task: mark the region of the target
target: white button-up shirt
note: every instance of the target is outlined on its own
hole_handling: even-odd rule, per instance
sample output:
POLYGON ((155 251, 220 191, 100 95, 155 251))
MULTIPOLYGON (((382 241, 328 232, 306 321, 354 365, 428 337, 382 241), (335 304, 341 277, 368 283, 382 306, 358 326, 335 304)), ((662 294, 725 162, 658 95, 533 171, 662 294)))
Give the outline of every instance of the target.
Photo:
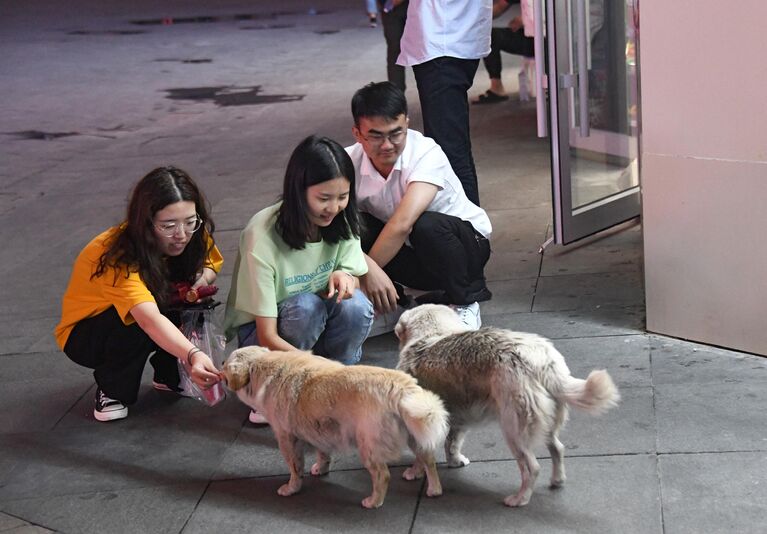
POLYGON ((444 152, 433 140, 414 130, 408 129, 405 148, 396 161, 393 169, 388 177, 383 177, 375 168, 365 152, 361 144, 357 143, 346 148, 354 165, 356 177, 356 193, 359 209, 372 215, 383 222, 387 222, 401 202, 409 184, 413 182, 424 182, 437 185, 438 191, 426 210, 451 215, 471 223, 475 230, 489 238, 493 228, 485 211, 471 202, 467 197, 444 152))
POLYGON ((492 0, 410 0, 407 13, 407 19, 400 45, 401 52, 397 61, 398 65, 409 66, 421 64, 438 57, 448 56, 463 59, 477 59, 487 56, 490 52, 490 38, 492 23, 492 0))

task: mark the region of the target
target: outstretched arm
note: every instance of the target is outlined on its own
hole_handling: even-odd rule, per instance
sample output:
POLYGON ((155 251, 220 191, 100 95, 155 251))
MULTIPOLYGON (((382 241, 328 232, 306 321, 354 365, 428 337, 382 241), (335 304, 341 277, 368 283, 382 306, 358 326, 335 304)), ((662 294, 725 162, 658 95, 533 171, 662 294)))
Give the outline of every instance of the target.
POLYGON ((159 311, 156 302, 143 302, 131 308, 130 313, 140 327, 159 347, 180 360, 190 362, 192 368, 190 374, 191 378, 198 386, 205 387, 212 385, 220 380, 218 372, 209 355, 199 350, 195 351, 196 347, 181 332, 172 322, 159 311))
POLYGON ((389 312, 396 308, 397 294, 393 283, 383 269, 401 249, 410 233, 414 224, 433 200, 438 190, 436 185, 424 182, 411 182, 408 186, 406 192, 394 213, 384 227, 365 258, 368 265, 368 273, 360 278, 360 287, 373 304, 377 312, 389 312))
POLYGON ((411 182, 398 206, 392 216, 386 224, 368 253, 369 257, 381 268, 385 267, 398 252, 404 244, 411 231, 413 226, 435 197, 439 189, 436 185, 425 182, 411 182))

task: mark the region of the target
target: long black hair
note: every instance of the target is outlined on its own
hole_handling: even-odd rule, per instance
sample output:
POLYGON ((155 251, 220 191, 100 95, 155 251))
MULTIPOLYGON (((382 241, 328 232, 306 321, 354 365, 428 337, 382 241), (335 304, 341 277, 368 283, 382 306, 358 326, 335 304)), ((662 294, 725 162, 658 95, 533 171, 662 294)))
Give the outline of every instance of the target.
POLYGON ((126 278, 130 272, 138 272, 142 280, 161 305, 166 303, 170 293, 170 282, 193 282, 203 268, 205 261, 213 247, 212 237, 215 227, 208 210, 207 202, 199 188, 187 173, 175 167, 169 166, 154 169, 141 179, 134 188, 128 205, 126 220, 114 237, 108 243, 91 278, 104 275, 108 268, 114 268, 116 275, 123 270, 126 278), (156 213, 169 205, 181 201, 194 201, 196 211, 203 222, 202 228, 193 234, 183 253, 178 256, 166 257, 162 254, 154 227, 154 217, 156 213))
POLYGON ((330 243, 334 243, 360 235, 360 226, 355 193, 355 171, 350 157, 341 145, 329 138, 312 135, 303 140, 294 150, 288 162, 283 186, 282 203, 277 216, 276 231, 291 248, 299 250, 304 248, 311 228, 307 213, 306 191, 308 187, 340 177, 345 178, 351 183, 347 207, 334 218, 330 225, 319 228, 321 239, 330 243))

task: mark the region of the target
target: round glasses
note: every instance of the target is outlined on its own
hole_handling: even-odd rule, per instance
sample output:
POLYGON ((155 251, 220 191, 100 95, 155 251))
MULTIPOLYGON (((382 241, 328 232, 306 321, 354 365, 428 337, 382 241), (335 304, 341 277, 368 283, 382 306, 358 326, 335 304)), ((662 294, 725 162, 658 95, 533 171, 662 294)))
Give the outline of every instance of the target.
POLYGON ((185 234, 191 234, 197 231, 202 225, 202 220, 199 215, 196 214, 194 219, 181 222, 173 221, 169 222, 155 223, 154 226, 163 236, 172 237, 177 234, 179 230, 183 230, 185 234))
POLYGON ((407 131, 403 129, 400 129, 386 134, 375 132, 362 136, 370 145, 378 146, 382 145, 387 138, 392 145, 400 145, 405 139, 407 131))

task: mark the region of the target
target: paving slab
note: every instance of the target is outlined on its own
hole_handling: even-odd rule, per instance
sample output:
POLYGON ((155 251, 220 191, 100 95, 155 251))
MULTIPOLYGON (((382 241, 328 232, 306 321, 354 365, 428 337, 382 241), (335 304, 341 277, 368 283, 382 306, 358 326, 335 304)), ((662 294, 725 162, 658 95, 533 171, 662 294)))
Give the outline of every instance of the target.
POLYGON ((767 384, 767 358, 685 341, 657 336, 650 336, 653 380, 656 385, 693 384, 732 384, 735 388, 739 384, 753 382, 767 384))
POLYGON ((131 432, 115 428, 106 436, 108 429, 95 430, 91 427, 80 430, 69 430, 65 433, 31 434, 18 435, 12 440, 6 436, 0 437, 0 450, 18 461, 5 477, 0 493, 0 502, 34 498, 53 498, 78 493, 102 492, 123 489, 207 481, 216 466, 222 446, 220 439, 198 433, 155 427, 153 435, 146 432, 131 432))
MULTIPOLYGON (((60 378, 32 379, 20 381, 5 382, 0 393, 0 402, 14 408, 0 411, 0 434, 14 434, 24 432, 42 432, 52 430, 67 413, 86 393, 93 383, 92 377, 83 376, 76 378, 60 378)), ((92 411, 93 396, 88 397, 92 411)))
POLYGON ((502 327, 520 331, 537 333, 552 340, 569 338, 600 337, 614 335, 623 335, 644 333, 644 306, 607 306, 596 308, 547 312, 519 313, 498 313, 494 314, 482 312, 483 325, 502 327))
POLYGON ((767 400, 767 392, 764 381, 751 380, 747 382, 732 384, 701 383, 658 385, 655 389, 655 406, 658 429, 658 452, 666 453, 679 452, 714 452, 767 450, 767 412, 763 409, 767 400))
POLYGON ((493 226, 493 232, 491 236, 491 243, 492 253, 485 269, 485 274, 488 280, 505 280, 534 277, 538 277, 542 257, 538 252, 540 245, 545 241, 548 225, 548 212, 546 208, 525 208, 523 209, 497 210, 488 212, 493 226))
POLYGON ((646 335, 617 335, 612 336, 565 339, 555 340, 554 345, 565 358, 572 375, 581 378, 586 378, 591 371, 597 369, 604 369, 608 371, 619 390, 628 387, 651 387, 652 381, 650 363, 650 341, 646 335))
POLYGON ((26 525, 26 522, 20 519, 10 515, 4 513, 0 513, 0 532, 10 531, 16 528, 26 525))
MULTIPOLYGON (((600 416, 594 416, 570 409, 570 418, 559 437, 565 447, 566 465, 570 457, 615 454, 637 454, 654 453, 656 449, 655 428, 655 419, 653 408, 652 390, 648 388, 635 387, 623 389, 621 402, 618 407, 600 416)), ((471 429, 464 444, 464 453, 471 461, 510 460, 514 458, 497 423, 488 423, 471 429)), ((549 458, 549 453, 542 444, 534 450, 538 458, 549 458)), ((438 451, 437 461, 445 462, 444 452, 438 451)))
POLYGON ((373 510, 363 509, 359 503, 371 492, 370 476, 366 470, 334 471, 323 477, 305 476, 301 492, 289 497, 278 496, 277 489, 287 481, 287 477, 243 478, 212 483, 184 529, 184 533, 227 532, 234 533, 269 532, 359 532, 408 533, 422 488, 422 481, 406 481, 401 478, 402 469, 392 469, 390 486, 383 507, 373 510))
POLYGON ((33 312, 26 316, 5 316, 0 319, 0 335, 3 339, 0 349, 0 354, 14 354, 28 352, 51 352, 57 349, 53 335, 54 328, 61 318, 57 315, 53 316, 50 310, 40 310, 39 314, 43 317, 33 317, 38 314, 33 312))
POLYGON ((413 533, 430 532, 458 533, 471 532, 523 532, 574 533, 617 532, 651 534, 663 532, 660 517, 660 496, 656 460, 653 456, 631 455, 606 457, 576 458, 568 463, 568 477, 564 488, 553 490, 548 488, 549 461, 541 461, 541 471, 530 502, 526 507, 513 509, 504 506, 503 499, 518 489, 519 477, 515 462, 488 462, 472 464, 462 469, 440 470, 445 494, 438 499, 422 499, 413 527, 413 533))
POLYGON ((55 532, 69 532, 102 534, 107 532, 117 534, 150 533, 176 533, 181 532, 206 488, 207 480, 194 483, 99 492, 70 494, 56 497, 37 498, 0 502, 0 506, 9 513, 17 515, 55 532))
POLYGON ((579 274, 613 272, 640 272, 643 266, 642 253, 642 241, 641 226, 637 220, 632 220, 573 244, 565 246, 556 246, 547 248, 544 255, 541 270, 541 276, 548 276, 562 274, 579 274))
POLYGON ((767 501, 764 490, 767 479, 767 453, 764 449, 760 452, 661 455, 658 460, 663 498, 663 518, 665 530, 668 534, 733 533, 754 534, 764 532, 764 518, 767 514, 767 501))
POLYGON ((529 312, 533 304, 536 280, 535 278, 524 278, 526 279, 510 280, 488 281, 487 286, 493 294, 493 298, 488 301, 480 303, 482 317, 494 315, 503 315, 524 312, 529 312))
POLYGON ((537 288, 535 305, 532 311, 555 311, 581 309, 598 309, 605 306, 616 307, 622 306, 629 307, 644 304, 643 279, 641 273, 623 273, 584 274, 553 276, 541 276, 537 288))

